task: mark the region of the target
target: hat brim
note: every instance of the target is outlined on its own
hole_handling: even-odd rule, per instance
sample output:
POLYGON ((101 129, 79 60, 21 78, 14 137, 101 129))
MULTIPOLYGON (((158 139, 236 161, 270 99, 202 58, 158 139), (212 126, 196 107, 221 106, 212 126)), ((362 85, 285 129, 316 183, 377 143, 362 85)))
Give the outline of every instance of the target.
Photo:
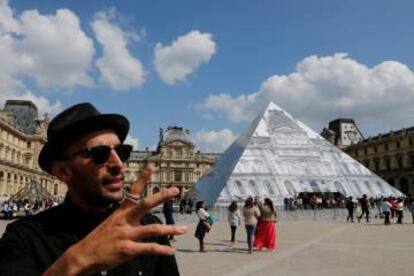
POLYGON ((129 122, 127 118, 118 114, 100 114, 76 122, 66 127, 61 132, 60 137, 46 142, 39 153, 38 163, 41 169, 51 174, 51 163, 61 156, 63 149, 80 137, 91 132, 103 129, 113 129, 118 136, 121 143, 125 140, 129 130, 129 122))

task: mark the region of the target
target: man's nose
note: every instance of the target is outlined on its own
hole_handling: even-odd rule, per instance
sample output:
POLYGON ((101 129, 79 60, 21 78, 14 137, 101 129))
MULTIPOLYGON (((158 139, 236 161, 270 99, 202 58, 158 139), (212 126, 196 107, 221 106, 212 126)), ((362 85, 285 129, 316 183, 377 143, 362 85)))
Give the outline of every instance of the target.
POLYGON ((112 166, 121 167, 125 167, 125 164, 121 159, 117 153, 114 149, 111 149, 109 158, 108 159, 108 164, 112 166))

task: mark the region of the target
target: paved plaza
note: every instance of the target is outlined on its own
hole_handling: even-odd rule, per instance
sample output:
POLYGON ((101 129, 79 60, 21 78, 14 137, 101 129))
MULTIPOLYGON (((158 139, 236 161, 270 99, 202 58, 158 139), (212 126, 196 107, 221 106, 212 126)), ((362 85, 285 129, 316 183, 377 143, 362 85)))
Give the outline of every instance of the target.
MULTIPOLYGON (((293 275, 308 276, 315 275, 320 276, 329 275, 344 276, 354 275, 369 276, 394 275, 403 276, 414 275, 414 227, 409 213, 405 213, 405 223, 401 225, 384 226, 381 220, 373 218, 369 224, 365 222, 346 223, 343 213, 329 212, 315 216, 308 214, 293 213, 289 214, 281 213, 280 220, 277 225, 277 250, 273 252, 255 252, 251 255, 247 253, 245 232, 244 228, 239 227, 237 231, 237 245, 232 248, 228 246, 230 232, 228 224, 220 218, 206 238, 207 253, 198 253, 198 242, 193 235, 196 224, 195 217, 177 215, 177 220, 189 226, 189 231, 186 235, 176 238, 177 258, 180 267, 181 275, 207 276, 216 275, 230 276, 253 275, 293 275)), ((1 234, 7 222, 3 220, 0 223, 1 234)))

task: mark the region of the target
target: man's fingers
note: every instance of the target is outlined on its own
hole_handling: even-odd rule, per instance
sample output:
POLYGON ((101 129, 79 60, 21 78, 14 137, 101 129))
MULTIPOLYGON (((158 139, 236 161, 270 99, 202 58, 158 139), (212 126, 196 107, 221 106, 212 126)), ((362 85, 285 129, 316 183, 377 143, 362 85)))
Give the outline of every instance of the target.
POLYGON ((176 251, 177 250, 173 247, 165 245, 161 245, 156 243, 135 243, 135 242, 130 245, 131 246, 129 250, 131 250, 134 255, 148 255, 146 254, 153 255, 174 255, 176 251))
MULTIPOLYGON (((153 171, 153 167, 151 165, 147 165, 141 172, 141 173, 136 181, 131 185, 129 193, 137 198, 139 198, 140 195, 144 188, 149 182, 153 171)), ((127 207, 135 205, 135 203, 130 200, 126 197, 124 202, 121 207, 127 207)))
POLYGON ((149 225, 142 225, 138 226, 132 235, 135 237, 133 237, 136 241, 140 241, 143 238, 149 237, 160 236, 179 235, 183 234, 187 231, 188 227, 184 225, 170 225, 156 224, 153 224, 149 225))
POLYGON ((146 213, 158 205, 172 198, 173 198, 179 194, 179 190, 175 187, 172 187, 168 189, 164 189, 160 192, 144 198, 137 203, 135 207, 129 210, 130 214, 130 215, 134 220, 139 219, 146 213))

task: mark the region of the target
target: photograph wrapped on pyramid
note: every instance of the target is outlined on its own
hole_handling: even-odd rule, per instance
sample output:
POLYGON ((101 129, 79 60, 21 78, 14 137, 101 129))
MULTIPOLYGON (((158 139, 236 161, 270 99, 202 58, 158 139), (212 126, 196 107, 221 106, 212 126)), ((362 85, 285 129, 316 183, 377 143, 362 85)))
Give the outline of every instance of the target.
POLYGON ((213 168, 204 175, 196 184, 194 190, 194 196, 199 200, 204 200, 208 206, 227 206, 232 201, 242 201, 251 196, 269 197, 278 206, 282 206, 284 198, 294 197, 302 193, 338 193, 344 196, 360 197, 365 193, 368 197, 389 196, 403 196, 403 194, 371 171, 316 133, 300 121, 295 119, 283 109, 271 102, 256 118, 251 124, 218 159, 213 168))

